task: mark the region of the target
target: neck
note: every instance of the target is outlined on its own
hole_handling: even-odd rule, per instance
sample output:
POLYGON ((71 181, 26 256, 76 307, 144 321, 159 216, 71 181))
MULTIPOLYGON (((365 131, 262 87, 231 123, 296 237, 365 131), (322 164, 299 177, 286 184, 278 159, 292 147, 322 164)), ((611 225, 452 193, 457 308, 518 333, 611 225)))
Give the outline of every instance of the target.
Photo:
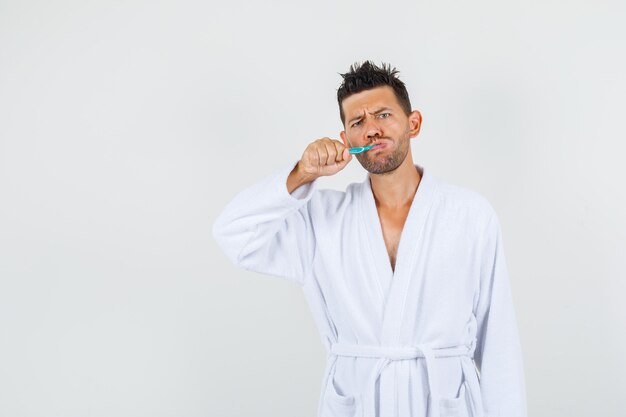
POLYGON ((369 174, 370 181, 377 207, 393 209, 399 208, 411 204, 418 187, 421 180, 421 173, 415 168, 410 151, 402 164, 395 170, 389 173, 381 174, 369 174))

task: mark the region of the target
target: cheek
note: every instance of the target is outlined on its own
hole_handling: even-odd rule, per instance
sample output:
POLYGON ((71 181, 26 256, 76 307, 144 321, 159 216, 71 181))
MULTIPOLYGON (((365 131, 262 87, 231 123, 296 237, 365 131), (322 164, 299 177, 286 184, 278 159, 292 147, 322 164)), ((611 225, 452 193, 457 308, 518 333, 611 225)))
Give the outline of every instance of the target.
POLYGON ((407 125, 405 127, 403 124, 396 120, 390 120, 385 123, 385 127, 388 129, 395 131, 399 131, 406 130, 407 125))
POLYGON ((368 142, 367 136, 366 136, 364 131, 361 129, 356 129, 351 132, 351 133, 348 139, 349 139, 353 146, 365 146, 368 142))

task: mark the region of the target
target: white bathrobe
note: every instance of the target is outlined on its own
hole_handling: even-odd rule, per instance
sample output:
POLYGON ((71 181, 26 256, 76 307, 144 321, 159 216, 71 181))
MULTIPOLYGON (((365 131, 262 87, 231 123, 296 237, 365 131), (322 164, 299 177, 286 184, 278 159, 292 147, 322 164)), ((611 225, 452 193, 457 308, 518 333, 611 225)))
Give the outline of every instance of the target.
POLYGON ((328 353, 318 412, 318 417, 525 417, 527 412, 522 355, 504 256, 500 225, 493 207, 477 192, 442 181, 422 166, 416 165, 422 176, 401 235, 394 272, 391 267, 369 179, 349 185, 345 192, 317 189, 316 182, 304 185, 288 194, 286 181, 294 163, 238 194, 218 217, 213 228, 214 237, 233 263, 245 269, 282 277, 301 285, 328 353))

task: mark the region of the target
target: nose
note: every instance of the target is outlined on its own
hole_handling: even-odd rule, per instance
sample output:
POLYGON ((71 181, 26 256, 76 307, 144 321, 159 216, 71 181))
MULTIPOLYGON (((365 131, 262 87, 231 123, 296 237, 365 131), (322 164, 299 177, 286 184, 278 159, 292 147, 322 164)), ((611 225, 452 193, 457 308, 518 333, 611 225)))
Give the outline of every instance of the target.
POLYGON ((375 119, 371 118, 372 119, 368 118, 365 122, 366 123, 365 130, 368 139, 371 140, 377 137, 378 137, 382 136, 382 132, 375 119))

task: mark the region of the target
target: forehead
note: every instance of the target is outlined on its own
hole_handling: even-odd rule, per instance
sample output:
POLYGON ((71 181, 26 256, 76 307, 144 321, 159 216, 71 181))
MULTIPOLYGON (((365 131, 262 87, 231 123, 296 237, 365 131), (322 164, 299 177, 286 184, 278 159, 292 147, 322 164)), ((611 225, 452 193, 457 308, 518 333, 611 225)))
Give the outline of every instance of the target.
POLYGON ((351 117, 361 114, 365 111, 370 111, 373 109, 383 107, 398 108, 400 107, 394 92, 390 86, 382 86, 367 90, 351 95, 343 100, 342 104, 347 121, 351 117))

